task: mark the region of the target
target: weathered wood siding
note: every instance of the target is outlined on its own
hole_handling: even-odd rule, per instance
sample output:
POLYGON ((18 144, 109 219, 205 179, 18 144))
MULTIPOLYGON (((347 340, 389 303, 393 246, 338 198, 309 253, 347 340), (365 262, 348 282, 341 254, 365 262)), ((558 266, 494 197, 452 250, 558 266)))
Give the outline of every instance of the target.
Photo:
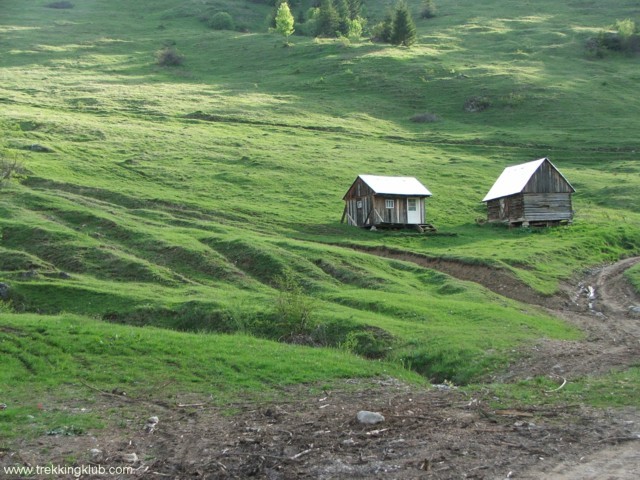
POLYGON ((491 200, 487 202, 488 212, 488 220, 491 222, 514 222, 523 221, 524 213, 524 200, 522 195, 512 195, 512 196, 491 200))
POLYGON ((571 193, 574 191, 571 186, 561 174, 554 168, 550 162, 544 161, 531 177, 522 192, 525 193, 571 193))
POLYGON ((371 219, 371 223, 375 225, 382 223, 393 224, 408 224, 407 198, 415 198, 417 201, 417 205, 419 216, 419 220, 416 224, 421 224, 425 223, 425 199, 420 197, 405 197, 401 196, 395 197, 385 196, 387 197, 377 196, 374 199, 374 212, 371 219), (394 208, 386 208, 386 200, 394 200, 394 208))
POLYGON ((527 193, 523 194, 524 206, 524 221, 531 222, 560 221, 571 220, 573 216, 571 194, 568 192, 564 193, 527 193))
POLYGON ((573 216, 571 195, 570 191, 565 193, 532 193, 520 194, 493 200, 487 202, 488 212, 488 221, 493 222, 523 223, 526 222, 546 222, 567 221, 572 220, 573 216))
MULTIPOLYGON (((346 217, 348 225, 358 226, 360 227, 377 225, 382 223, 395 224, 408 224, 407 207, 407 197, 384 197, 371 195, 351 198, 346 200, 346 217), (386 208, 386 200, 394 200, 394 208, 386 208)), ((419 216, 419 224, 425 223, 425 205, 424 198, 414 197, 410 198, 416 198, 419 216)))
POLYGON ((374 196, 368 196, 366 197, 359 197, 352 199, 346 201, 347 208, 346 215, 349 225, 359 226, 363 226, 368 223, 373 214, 372 209, 374 196))
POLYGON ((553 165, 547 160, 540 164, 525 186, 521 193, 487 201, 488 217, 489 222, 506 222, 514 224, 523 223, 569 221, 573 216, 571 197, 574 189, 553 165))
MULTIPOLYGON (((345 214, 348 224, 361 227, 378 225, 383 223, 396 224, 408 224, 407 203, 407 196, 387 196, 377 195, 362 179, 358 178, 345 195, 346 207, 345 214), (386 200, 394 200, 394 208, 386 208, 386 200)), ((417 200, 418 211, 421 224, 425 223, 426 214, 425 203, 425 199, 422 197, 410 196, 417 200)))
POLYGON ((351 187, 345 196, 346 206, 346 217, 349 225, 358 226, 363 226, 370 223, 367 219, 373 216, 372 208, 373 206, 374 192, 362 179, 358 178, 351 187))

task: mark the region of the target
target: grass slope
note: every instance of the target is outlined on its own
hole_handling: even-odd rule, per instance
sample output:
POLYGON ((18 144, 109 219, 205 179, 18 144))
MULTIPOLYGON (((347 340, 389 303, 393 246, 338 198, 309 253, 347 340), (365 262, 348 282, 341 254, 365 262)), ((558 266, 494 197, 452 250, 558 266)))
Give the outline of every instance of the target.
POLYGON ((74 408, 68 409, 57 407, 68 403, 90 405, 97 385, 104 391, 124 391, 129 398, 144 400, 151 395, 156 401, 175 402, 180 395, 191 394, 209 398, 212 404, 222 405, 241 396, 246 399, 268 398, 290 385, 305 383, 329 386, 332 381, 343 378, 391 375, 414 382, 420 382, 419 378, 393 365, 355 358, 343 351, 295 346, 238 335, 233 336, 178 333, 162 329, 116 326, 74 315, 46 316, 4 314, 0 328, 0 348, 3 360, 0 397, 10 408, 0 416, 0 437, 5 439, 18 435, 40 435, 57 428, 93 428, 111 420, 111 412, 83 413, 74 408))
MULTIPOLYGON (((0 199, 0 280, 10 284, 13 309, 50 314, 69 312, 115 322, 164 327, 193 332, 246 332, 281 339, 276 312, 281 278, 290 274, 313 304, 315 341, 401 362, 435 380, 471 381, 506 363, 516 345, 539 337, 576 338, 578 334, 545 314, 509 301, 483 289, 406 263, 373 258, 340 245, 384 246, 506 269, 542 293, 553 293, 559 281, 584 267, 640 252, 640 226, 638 139, 630 134, 640 127, 637 60, 619 55, 597 60, 586 56, 583 42, 608 24, 633 15, 636 1, 565 4, 544 0, 525 7, 521 3, 452 1, 440 6, 437 19, 418 22, 420 44, 410 49, 375 44, 295 37, 292 48, 282 48, 282 40, 263 31, 267 8, 247 2, 153 1, 78 2, 72 10, 44 8, 45 2, 8 0, 3 3, 0 99, 0 149, 5 157, 21 160, 29 171, 22 180, 2 189, 0 199), (577 188, 574 226, 541 231, 515 230, 476 225, 475 220, 486 215, 480 201, 504 166, 548 155, 577 188), (344 193, 358 173, 418 176, 435 195, 428 205, 428 218, 452 237, 425 237, 410 233, 368 233, 339 224, 344 193), (210 31, 199 17, 224 8, 241 21, 247 33, 210 31), (172 44, 187 58, 181 67, 163 68, 154 63, 157 50, 172 44), (482 113, 464 112, 464 101, 475 94, 489 98, 492 106, 482 113), (442 119, 430 124, 414 124, 409 117, 428 110, 442 119)), ((383 2, 370 2, 371 14, 382 14, 383 2)), ((194 335, 180 341, 196 342, 194 335)))

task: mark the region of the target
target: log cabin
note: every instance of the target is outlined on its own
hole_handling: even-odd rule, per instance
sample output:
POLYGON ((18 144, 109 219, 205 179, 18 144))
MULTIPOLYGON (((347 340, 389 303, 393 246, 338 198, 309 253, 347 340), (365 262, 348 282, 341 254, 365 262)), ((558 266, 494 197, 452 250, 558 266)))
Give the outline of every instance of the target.
POLYGON ((505 168, 483 200, 487 204, 488 222, 500 222, 515 226, 548 226, 571 222, 573 218, 571 195, 576 191, 569 182, 547 158, 537 160, 505 168))
POLYGON ((349 225, 367 228, 402 228, 406 227, 415 228, 420 231, 434 229, 431 225, 426 222, 426 210, 425 199, 432 196, 431 192, 414 177, 402 177, 367 175, 359 175, 348 190, 342 199, 346 202, 343 215, 342 222, 346 219, 349 225))

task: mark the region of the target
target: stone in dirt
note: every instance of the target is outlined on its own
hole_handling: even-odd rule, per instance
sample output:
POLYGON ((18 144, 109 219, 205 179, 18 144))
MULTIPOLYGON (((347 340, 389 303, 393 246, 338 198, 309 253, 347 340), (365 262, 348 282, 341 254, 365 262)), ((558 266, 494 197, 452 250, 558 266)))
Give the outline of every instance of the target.
POLYGON ((131 453, 127 454, 123 454, 122 458, 123 460, 124 461, 130 463, 135 463, 138 461, 138 457, 136 453, 131 453))
POLYGON ((385 417, 379 413, 375 412, 365 411, 359 411, 356 416, 359 423, 370 425, 380 423, 385 421, 385 417))

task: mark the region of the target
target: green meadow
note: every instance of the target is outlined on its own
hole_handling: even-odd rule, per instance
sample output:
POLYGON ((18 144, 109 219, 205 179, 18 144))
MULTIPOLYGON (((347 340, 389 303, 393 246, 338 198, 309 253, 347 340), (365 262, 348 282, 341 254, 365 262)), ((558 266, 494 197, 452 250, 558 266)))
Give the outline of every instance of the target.
MULTIPOLYGON (((416 381, 474 383, 505 367, 522 346, 541 338, 580 339, 581 333, 538 309, 512 301, 477 285, 408 263, 365 254, 357 247, 383 247, 503 270, 543 295, 554 295, 560 283, 590 267, 640 253, 640 109, 638 56, 617 52, 596 58, 585 49, 588 39, 626 17, 639 21, 636 1, 517 2, 441 0, 435 19, 419 19, 419 2, 413 2, 419 41, 411 48, 354 40, 291 36, 289 47, 265 26, 269 6, 242 0, 75 1, 72 9, 47 8, 47 0, 5 0, 0 7, 0 152, 4 160, 20 162, 26 171, 0 188, 0 281, 10 285, 10 298, 0 305, 0 350, 5 363, 0 401, 29 398, 30 390, 76 392, 83 381, 106 391, 115 385, 140 389, 141 376, 151 364, 162 365, 148 380, 150 387, 170 380, 200 393, 223 391, 222 400, 284 384, 330 382, 338 378, 390 375, 416 381), (547 156, 576 187, 574 225, 548 229, 511 229, 487 225, 482 199, 504 167, 547 156), (344 193, 359 174, 417 176, 433 193, 426 214, 442 235, 362 231, 340 223, 344 193), (214 31, 203 21, 221 10, 233 15, 238 30, 214 31), (168 46, 185 56, 181 66, 159 66, 156 54, 168 46), (482 112, 465 112, 464 101, 475 96, 486 98, 490 106, 482 112), (410 119, 421 112, 437 115, 437 121, 417 124, 410 119)), ((366 0, 370 28, 393 2, 366 0)), ((628 274, 638 286, 638 268, 628 274)), ((300 2, 296 15, 312 2, 300 2)))

